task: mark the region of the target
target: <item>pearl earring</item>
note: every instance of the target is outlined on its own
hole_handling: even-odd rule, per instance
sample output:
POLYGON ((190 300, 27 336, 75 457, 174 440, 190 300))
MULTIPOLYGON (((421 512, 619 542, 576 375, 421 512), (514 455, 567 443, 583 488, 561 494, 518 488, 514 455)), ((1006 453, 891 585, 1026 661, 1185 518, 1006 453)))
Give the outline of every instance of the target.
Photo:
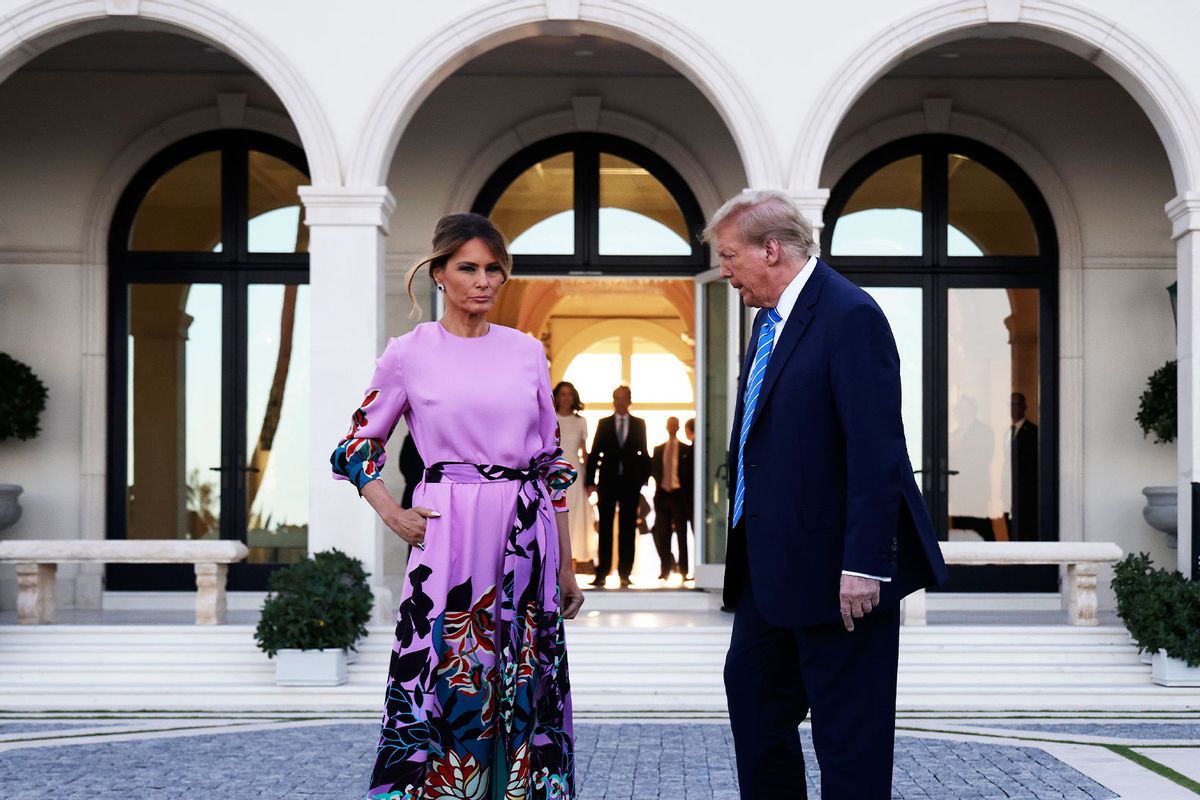
POLYGON ((437 291, 442 292, 444 292, 444 288, 443 284, 437 282, 436 287, 437 287, 437 291))

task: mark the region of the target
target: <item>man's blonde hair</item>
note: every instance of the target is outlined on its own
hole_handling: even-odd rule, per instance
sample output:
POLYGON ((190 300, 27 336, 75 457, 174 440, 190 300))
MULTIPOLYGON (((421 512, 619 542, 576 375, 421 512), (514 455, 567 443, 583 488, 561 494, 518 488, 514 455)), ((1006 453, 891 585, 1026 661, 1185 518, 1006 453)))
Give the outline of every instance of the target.
POLYGON ((815 241, 812 226, 788 194, 778 190, 750 190, 733 197, 719 208, 702 233, 702 240, 708 244, 714 240, 718 229, 728 223, 736 223, 742 240, 747 243, 760 246, 773 239, 792 260, 804 261, 820 254, 819 244, 815 241))

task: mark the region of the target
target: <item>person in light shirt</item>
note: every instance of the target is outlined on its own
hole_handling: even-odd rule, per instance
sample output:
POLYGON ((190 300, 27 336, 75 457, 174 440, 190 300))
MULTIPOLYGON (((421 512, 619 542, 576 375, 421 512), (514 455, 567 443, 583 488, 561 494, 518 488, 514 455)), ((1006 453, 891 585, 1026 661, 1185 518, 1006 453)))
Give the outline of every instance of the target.
POLYGON ((652 459, 652 476, 655 482, 654 507, 655 512, 654 539, 660 560, 660 580, 667 580, 672 572, 677 571, 685 581, 688 577, 689 552, 687 536, 687 527, 692 496, 692 445, 678 441, 679 419, 673 416, 666 420, 667 440, 654 448, 652 459), (672 539, 677 545, 678 558, 672 553, 672 539))

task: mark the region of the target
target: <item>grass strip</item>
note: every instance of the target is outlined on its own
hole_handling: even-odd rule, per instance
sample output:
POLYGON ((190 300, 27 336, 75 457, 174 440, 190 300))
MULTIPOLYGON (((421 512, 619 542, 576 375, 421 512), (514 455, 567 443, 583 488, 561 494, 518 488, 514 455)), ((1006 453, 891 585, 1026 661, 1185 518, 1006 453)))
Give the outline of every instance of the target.
POLYGON ((1132 761, 1142 767, 1161 776, 1200 796, 1200 783, 1138 752, 1127 746, 1110 744, 1101 746, 1115 753, 1132 761))

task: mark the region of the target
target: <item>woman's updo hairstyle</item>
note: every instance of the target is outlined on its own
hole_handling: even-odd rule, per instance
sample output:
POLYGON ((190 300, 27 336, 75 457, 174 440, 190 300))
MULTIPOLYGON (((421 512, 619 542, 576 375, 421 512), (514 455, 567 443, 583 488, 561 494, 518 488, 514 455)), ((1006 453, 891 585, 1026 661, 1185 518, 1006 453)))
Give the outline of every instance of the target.
POLYGON ((407 292, 412 304, 412 315, 420 315, 420 306, 413 289, 414 280, 421 269, 426 267, 431 280, 435 269, 446 267, 450 256, 462 246, 473 239, 479 239, 488 246, 503 273, 505 282, 512 274, 512 261, 504 237, 488 218, 474 213, 456 213, 442 217, 436 224, 432 241, 431 254, 415 264, 408 270, 406 281, 407 292))

